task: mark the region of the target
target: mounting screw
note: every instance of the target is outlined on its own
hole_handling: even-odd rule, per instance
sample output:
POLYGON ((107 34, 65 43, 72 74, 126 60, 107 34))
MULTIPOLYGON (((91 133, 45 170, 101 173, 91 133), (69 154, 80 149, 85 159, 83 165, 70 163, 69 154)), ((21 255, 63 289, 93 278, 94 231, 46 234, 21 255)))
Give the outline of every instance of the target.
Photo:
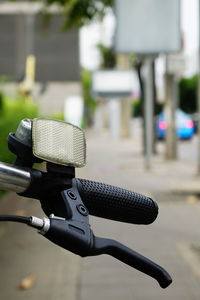
POLYGON ((86 207, 81 204, 79 205, 77 205, 77 209, 81 215, 82 214, 83 216, 87 216, 89 213, 86 207))
POLYGON ((77 198, 77 197, 74 193, 73 191, 69 190, 68 189, 67 194, 72 200, 76 200, 77 198))

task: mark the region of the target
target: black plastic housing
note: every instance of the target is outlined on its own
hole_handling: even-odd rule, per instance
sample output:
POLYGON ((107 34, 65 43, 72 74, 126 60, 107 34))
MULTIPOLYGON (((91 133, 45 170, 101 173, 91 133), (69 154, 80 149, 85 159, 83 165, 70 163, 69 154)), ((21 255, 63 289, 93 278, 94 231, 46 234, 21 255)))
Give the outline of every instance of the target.
POLYGON ((8 147, 11 152, 15 154, 17 158, 16 157, 15 165, 26 167, 33 167, 31 166, 35 163, 41 163, 42 161, 42 160, 34 156, 32 152, 32 146, 26 144, 15 136, 15 133, 10 132, 8 138, 8 147))

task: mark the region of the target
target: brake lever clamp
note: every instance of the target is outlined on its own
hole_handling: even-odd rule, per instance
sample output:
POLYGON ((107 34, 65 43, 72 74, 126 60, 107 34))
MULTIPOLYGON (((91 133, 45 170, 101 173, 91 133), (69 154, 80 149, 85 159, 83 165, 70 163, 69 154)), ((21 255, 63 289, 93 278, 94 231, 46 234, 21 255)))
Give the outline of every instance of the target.
MULTIPOLYGON (((94 241, 94 236, 89 223, 89 213, 86 207, 84 206, 74 182, 72 187, 60 193, 63 200, 66 210, 66 217, 71 217, 67 219, 59 216, 50 215, 50 227, 48 231, 43 234, 45 237, 54 243, 74 253, 83 257, 90 255, 90 250, 92 249, 94 241)), ((64 213, 63 211, 62 215, 63 217, 64 213)))
POLYGON ((94 235, 89 223, 89 212, 83 203, 78 191, 76 181, 73 181, 72 187, 60 193, 63 200, 66 210, 66 217, 71 217, 67 219, 63 217, 64 213, 62 213, 62 217, 51 214, 50 219, 50 225, 46 231, 43 229, 41 233, 49 240, 57 245, 82 257, 90 256, 94 256, 102 254, 108 254, 136 269, 152 277, 157 280, 162 288, 165 288, 171 284, 172 280, 169 274, 164 269, 147 258, 121 244, 116 241, 109 239, 97 237, 94 235))

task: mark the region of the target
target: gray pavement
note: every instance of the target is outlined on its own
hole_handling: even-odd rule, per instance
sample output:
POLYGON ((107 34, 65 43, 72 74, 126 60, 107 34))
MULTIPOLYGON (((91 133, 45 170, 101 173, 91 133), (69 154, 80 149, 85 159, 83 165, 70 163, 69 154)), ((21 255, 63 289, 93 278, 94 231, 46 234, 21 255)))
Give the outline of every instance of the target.
MULTIPOLYGON (((125 265, 111 257, 103 255, 103 256, 82 259, 51 244, 26 226, 0 223, 0 299, 4 300, 23 299, 27 298, 34 299, 73 299, 77 300, 104 299, 158 299, 195 300, 200 298, 200 257, 193 249, 194 244, 197 248, 200 244, 200 228, 199 179, 195 174, 196 170, 195 161, 188 156, 186 162, 182 159, 176 162, 166 163, 163 157, 163 144, 158 145, 160 154, 153 158, 153 168, 151 172, 145 172, 140 140, 134 134, 132 139, 117 141, 106 135, 95 136, 89 131, 88 136, 88 163, 86 167, 77 171, 77 176, 116 185, 155 197, 159 204, 160 211, 158 219, 150 226, 139 226, 111 221, 93 217, 90 218, 92 227, 96 235, 116 239, 160 264, 167 269, 174 279, 174 283, 165 290, 161 289, 155 280, 125 265), (17 289, 21 279, 32 273, 36 276, 36 282, 30 290, 22 291, 17 289)), ((38 202, 33 200, 18 198, 11 192, 0 202, 0 212, 14 213, 24 211, 28 214, 41 215, 38 202)))
MULTIPOLYGON (((0 299, 3 300, 44 299, 52 300, 57 299, 69 299, 76 300, 77 296, 80 271, 80 263, 79 257, 52 244, 41 236, 34 230, 25 225, 12 223, 1 222, 0 227, 0 299), (24 290, 19 289, 22 280, 30 275, 35 277, 35 281, 30 289, 24 290)), ((30 215, 43 216, 40 209, 40 205, 38 201, 30 199, 18 197, 13 193, 9 193, 0 203, 0 209, 1 213, 12 213, 20 215, 25 214, 30 215)))
POLYGON ((174 283, 167 290, 162 290, 154 280, 126 266, 110 257, 104 256, 96 258, 88 258, 82 261, 80 295, 80 300, 101 299, 122 299, 158 299, 200 299, 200 277, 197 271, 200 267, 200 257, 191 250, 193 245, 200 246, 200 206, 198 201, 199 187, 199 179, 196 175, 195 159, 182 160, 165 163, 162 143, 158 145, 159 155, 153 158, 152 171, 147 173, 144 168, 144 160, 141 154, 141 143, 137 138, 123 141, 112 141, 107 135, 99 137, 88 139, 88 165, 79 172, 80 176, 116 185, 152 196, 158 201, 160 210, 159 216, 156 222, 149 226, 136 226, 95 218, 91 218, 92 227, 97 235, 116 239, 160 264, 167 269, 174 279, 174 283))

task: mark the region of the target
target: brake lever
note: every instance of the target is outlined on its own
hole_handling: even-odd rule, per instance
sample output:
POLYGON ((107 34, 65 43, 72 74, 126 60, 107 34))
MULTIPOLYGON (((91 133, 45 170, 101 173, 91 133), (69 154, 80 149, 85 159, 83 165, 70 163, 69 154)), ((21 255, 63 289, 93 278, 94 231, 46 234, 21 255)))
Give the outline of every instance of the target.
POLYGON ((89 222, 89 213, 87 209, 84 205, 78 192, 78 191, 75 181, 71 188, 62 192, 60 192, 65 205, 67 214, 66 217, 70 215, 70 218, 66 219, 62 217, 51 214, 48 222, 48 226, 43 226, 42 230, 40 231, 47 239, 61 247, 83 257, 90 256, 94 256, 102 254, 107 254, 112 256, 126 264, 148 275, 157 280, 161 287, 165 288, 171 284, 172 280, 170 276, 163 268, 147 258, 114 240, 97 237, 92 232, 89 222))
POLYGON ((172 283, 172 279, 168 272, 160 266, 149 259, 120 243, 114 240, 110 239, 95 237, 94 241, 93 250, 93 255, 106 254, 110 255, 121 261, 126 264, 148 275, 157 280, 159 284, 162 288, 166 288, 167 287, 172 283))

